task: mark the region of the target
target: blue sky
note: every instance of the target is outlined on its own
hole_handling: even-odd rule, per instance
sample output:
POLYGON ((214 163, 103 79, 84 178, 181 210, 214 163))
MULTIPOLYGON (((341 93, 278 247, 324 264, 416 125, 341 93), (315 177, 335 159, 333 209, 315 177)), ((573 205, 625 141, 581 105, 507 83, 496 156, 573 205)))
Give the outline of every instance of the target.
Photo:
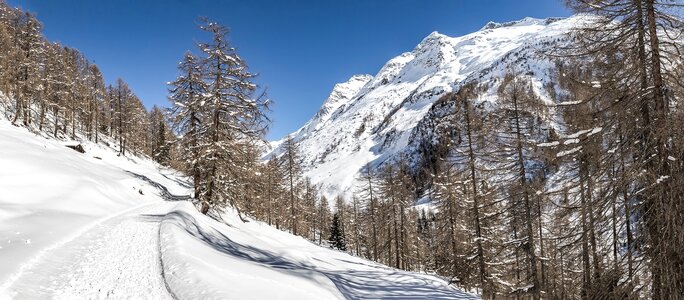
POLYGON ((134 0, 100 1, 7 0, 9 4, 34 12, 45 26, 44 32, 48 39, 79 49, 90 59, 100 66, 108 83, 122 77, 149 108, 153 105, 168 106, 166 82, 172 81, 176 75, 176 66, 185 51, 193 48, 205 36, 196 28, 198 16, 204 16, 230 27, 232 43, 249 64, 251 71, 260 74, 257 82, 268 89, 268 94, 275 102, 271 116, 274 122, 268 138, 276 139, 299 128, 317 111, 335 83, 345 81, 354 74, 375 74, 386 61, 395 56, 410 50, 434 30, 450 36, 457 36, 476 31, 489 21, 512 21, 528 16, 539 18, 570 15, 560 0, 385 0, 370 0, 266 1, 134 0))

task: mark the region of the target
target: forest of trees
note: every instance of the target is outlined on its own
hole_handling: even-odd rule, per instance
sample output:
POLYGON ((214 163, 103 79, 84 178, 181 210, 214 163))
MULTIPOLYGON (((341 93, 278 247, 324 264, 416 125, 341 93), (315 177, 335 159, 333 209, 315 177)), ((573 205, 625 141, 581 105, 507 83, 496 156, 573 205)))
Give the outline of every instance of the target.
POLYGON ((175 136, 171 131, 162 109, 155 107, 149 112, 123 79, 117 79, 115 84, 107 85, 97 65, 93 64, 78 50, 50 42, 43 37, 41 23, 31 14, 8 6, 4 1, 0 1, 0 89, 5 97, 0 97, 0 112, 15 125, 22 125, 44 135, 56 138, 82 139, 109 144, 118 150, 121 156, 129 153, 148 156, 163 164, 169 164, 174 151, 172 146, 175 136))
POLYGON ((179 77, 168 85, 171 108, 147 110, 122 79, 107 86, 99 69, 76 50, 49 42, 41 35, 41 24, 31 15, 0 2, 0 89, 4 94, 0 109, 11 122, 57 138, 85 139, 114 145, 121 155, 144 155, 185 172, 194 184, 194 198, 202 213, 211 214, 230 207, 245 215, 309 240, 400 269, 436 273, 462 288, 479 290, 484 298, 549 299, 669 299, 684 295, 684 152, 684 112, 680 105, 683 91, 680 38, 684 24, 669 12, 680 5, 672 1, 640 0, 615 1, 566 0, 572 10, 594 14, 594 19, 569 34, 570 46, 548 55, 558 55, 554 85, 567 93, 550 92, 556 105, 549 106, 534 93, 530 76, 512 72, 497 82, 464 84, 435 103, 449 109, 449 129, 442 132, 438 157, 428 171, 417 170, 410 157, 400 156, 379 166, 370 164, 362 169, 350 194, 328 200, 304 173, 301 149, 295 139, 288 136, 280 146, 281 154, 262 160, 270 101, 255 83, 255 76, 229 41, 227 28, 203 19, 199 28, 210 37, 185 54, 178 67, 179 77), (497 106, 485 108, 475 100, 493 86, 497 87, 497 106), (562 132, 542 120, 553 108, 564 120, 562 132), (421 196, 432 201, 432 209, 417 209, 415 203, 421 196))

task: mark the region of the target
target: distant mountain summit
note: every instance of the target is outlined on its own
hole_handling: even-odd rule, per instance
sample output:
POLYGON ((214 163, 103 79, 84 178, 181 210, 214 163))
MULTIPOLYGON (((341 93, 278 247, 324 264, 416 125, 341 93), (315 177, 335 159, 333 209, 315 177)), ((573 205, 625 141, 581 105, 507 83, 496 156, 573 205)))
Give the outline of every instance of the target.
MULTIPOLYGON (((435 32, 427 36, 412 50, 389 60, 375 75, 354 75, 346 82, 337 84, 316 115, 301 128, 291 134, 300 144, 304 160, 305 175, 321 185, 325 194, 331 196, 351 191, 360 170, 367 164, 378 166, 402 154, 407 154, 415 165, 425 153, 421 149, 434 142, 437 137, 430 133, 438 126, 450 126, 439 118, 437 100, 448 93, 457 90, 465 83, 472 82, 485 84, 489 89, 476 101, 497 105, 497 88, 504 76, 512 71, 531 77, 534 91, 544 102, 553 103, 553 98, 549 93, 549 89, 559 89, 551 79, 557 72, 555 60, 542 53, 546 50, 553 49, 567 40, 566 33, 584 18, 580 16, 567 18, 551 18, 545 19, 525 18, 518 21, 502 23, 489 22, 479 31, 459 37, 451 37, 435 32)), ((280 141, 273 141, 265 156, 281 154, 280 141)), ((549 126, 558 126, 558 117, 552 108, 545 118, 549 126)))
POLYGON ((550 18, 540 19, 528 17, 521 20, 502 23, 499 23, 491 21, 489 22, 483 27, 479 30, 481 31, 489 29, 495 29, 505 27, 519 26, 540 25, 548 25, 554 22, 559 21, 564 19, 562 18, 550 18))

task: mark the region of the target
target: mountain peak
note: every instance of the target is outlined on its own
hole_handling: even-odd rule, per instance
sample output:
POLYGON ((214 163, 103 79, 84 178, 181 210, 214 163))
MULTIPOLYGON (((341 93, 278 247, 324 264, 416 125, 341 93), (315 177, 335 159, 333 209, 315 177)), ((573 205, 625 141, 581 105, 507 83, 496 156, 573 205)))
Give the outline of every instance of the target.
POLYGON ((440 38, 447 37, 446 35, 442 34, 437 31, 434 31, 430 33, 426 38, 426 39, 429 38, 440 38))
POLYGON ((353 76, 345 82, 335 84, 333 89, 317 114, 315 115, 314 120, 317 121, 314 125, 318 125, 326 120, 333 112, 353 99, 354 97, 364 85, 373 79, 373 76, 368 74, 358 74, 353 76))
POLYGON ((479 30, 481 31, 491 29, 495 29, 505 27, 521 26, 540 25, 548 25, 564 18, 557 18, 557 17, 541 19, 530 17, 526 17, 516 21, 512 21, 501 23, 490 21, 484 26, 479 30))
POLYGON ((418 45, 418 47, 420 47, 429 44, 433 44, 436 42, 445 40, 450 39, 450 37, 446 35, 442 34, 437 31, 434 31, 431 33, 422 40, 418 45))
POLYGON ((366 82, 370 81, 373 77, 372 75, 368 74, 355 74, 357 75, 353 75, 347 82, 358 81, 362 81, 366 82))

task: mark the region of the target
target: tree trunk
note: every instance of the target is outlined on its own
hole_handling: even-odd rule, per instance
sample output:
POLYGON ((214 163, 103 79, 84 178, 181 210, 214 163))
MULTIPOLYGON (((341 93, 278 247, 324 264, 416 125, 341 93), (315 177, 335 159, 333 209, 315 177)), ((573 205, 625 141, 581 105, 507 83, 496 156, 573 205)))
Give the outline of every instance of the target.
POLYGON ((519 169, 520 183, 523 191, 523 195, 526 223, 527 247, 527 253, 530 260, 530 266, 532 282, 533 286, 532 291, 534 300, 540 300, 540 283, 537 271, 537 259, 535 251, 534 238, 534 232, 532 224, 532 206, 529 197, 529 189, 526 177, 526 168, 524 163, 521 130, 518 103, 516 92, 513 92, 514 113, 516 136, 516 144, 519 169))
POLYGON ((487 281, 487 275, 485 262, 484 251, 482 243, 481 218, 479 210, 480 202, 480 198, 478 192, 478 180, 476 176, 475 160, 475 156, 473 148, 472 133, 470 114, 470 107, 468 99, 461 99, 463 102, 466 125, 468 148, 469 166, 473 192, 473 211, 475 223, 475 234, 477 257, 478 255, 479 281, 480 285, 483 291, 483 296, 488 297, 490 293, 487 281))
POLYGON ((370 211, 369 213, 371 221, 372 229, 372 236, 373 258, 374 261, 378 261, 377 235, 377 226, 375 213, 376 207, 375 198, 373 197, 373 193, 372 174, 370 170, 370 166, 368 166, 367 174, 368 176, 368 183, 370 202, 370 211))

